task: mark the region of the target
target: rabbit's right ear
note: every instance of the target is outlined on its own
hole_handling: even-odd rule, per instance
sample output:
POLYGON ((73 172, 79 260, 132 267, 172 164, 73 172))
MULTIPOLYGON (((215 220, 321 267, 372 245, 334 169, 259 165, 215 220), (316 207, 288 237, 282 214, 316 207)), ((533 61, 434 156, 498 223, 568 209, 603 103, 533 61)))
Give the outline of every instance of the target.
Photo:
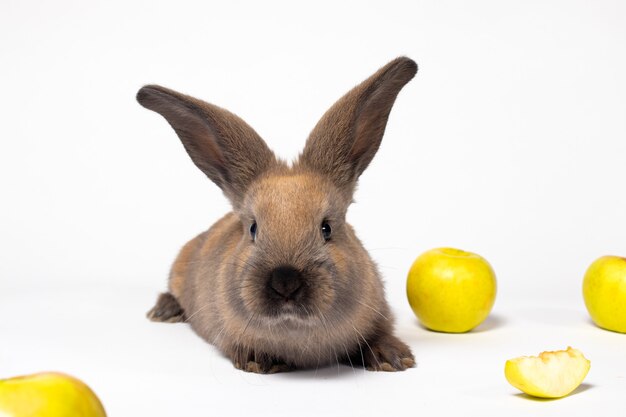
POLYGON ((239 205, 247 187, 254 178, 274 164, 276 164, 276 157, 256 132, 247 124, 237 116, 221 108, 194 98, 157 85, 148 85, 140 89, 137 94, 137 100, 141 105, 162 115, 175 130, 189 155, 198 168, 220 187, 236 208, 239 205))

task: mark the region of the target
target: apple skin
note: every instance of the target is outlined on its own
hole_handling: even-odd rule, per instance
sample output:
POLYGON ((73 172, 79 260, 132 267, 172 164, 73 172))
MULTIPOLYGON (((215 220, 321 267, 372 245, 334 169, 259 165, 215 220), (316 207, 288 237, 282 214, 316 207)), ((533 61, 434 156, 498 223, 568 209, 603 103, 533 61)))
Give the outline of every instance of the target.
POLYGON ((604 329, 622 333, 626 333, 626 258, 615 256, 603 256, 592 263, 586 271, 583 281, 583 298, 588 311, 595 324, 604 329))
POLYGON ((495 301, 497 287, 495 274, 489 263, 479 255, 452 248, 436 248, 419 255, 411 267, 407 279, 407 296, 411 307, 423 326, 431 330, 450 333, 462 333, 470 331, 486 319, 495 301))
POLYGON ((86 384, 75 378, 65 374, 53 372, 46 372, 0 380, 0 416, 5 417, 106 417, 105 411, 97 396, 86 384))

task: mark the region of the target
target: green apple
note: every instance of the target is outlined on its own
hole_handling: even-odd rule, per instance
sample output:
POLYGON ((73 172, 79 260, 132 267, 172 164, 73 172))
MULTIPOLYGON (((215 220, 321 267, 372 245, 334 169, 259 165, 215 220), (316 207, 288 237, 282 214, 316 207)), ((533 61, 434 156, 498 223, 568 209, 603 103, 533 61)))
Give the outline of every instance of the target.
POLYGON ((616 332, 626 333, 626 258, 615 256, 604 256, 593 262, 586 272, 583 282, 583 297, 588 311, 592 319, 599 327, 616 332))
POLYGON ((90 388, 80 380, 65 374, 49 372, 0 380, 0 417, 107 417, 104 409, 98 398, 90 388))
POLYGON ((568 347, 568 350, 542 352, 536 357, 520 357, 508 360, 505 365, 505 377, 510 384, 527 394, 542 398, 559 398, 568 395, 580 385, 586 376, 590 368, 590 363, 579 350, 568 347))
POLYGON ((485 320, 494 304, 497 284, 495 274, 489 263, 479 255, 453 248, 440 248, 426 251, 416 259, 410 269, 407 280, 407 297, 414 312, 422 324, 430 330, 452 333, 461 333, 469 331, 485 320))

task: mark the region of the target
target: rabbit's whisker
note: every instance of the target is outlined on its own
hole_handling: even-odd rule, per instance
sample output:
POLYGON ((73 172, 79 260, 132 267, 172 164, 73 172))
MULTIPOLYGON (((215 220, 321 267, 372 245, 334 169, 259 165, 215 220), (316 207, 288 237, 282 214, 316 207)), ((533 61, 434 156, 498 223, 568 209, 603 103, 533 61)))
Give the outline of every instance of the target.
MULTIPOLYGON (((369 349, 374 359, 377 363, 377 364, 380 368, 380 363, 377 356, 366 339, 362 334, 363 333, 359 332, 357 328, 353 325, 352 326, 355 331, 361 338, 369 349)), ((365 367, 365 362, 364 365, 365 367)))
POLYGON ((355 300, 359 303, 365 307, 380 315, 380 316, 386 320, 390 320, 386 316, 376 309, 370 305, 360 300, 355 300))
POLYGON ((198 309, 193 313, 189 316, 185 318, 184 322, 188 323, 190 319, 199 313, 203 310, 211 306, 211 304, 207 304, 198 309))
MULTIPOLYGON (((361 358, 361 363, 363 367, 364 373, 365 371, 365 363, 364 356, 361 343, 360 344, 360 339, 357 335, 357 343, 358 345, 361 358)), ((356 331, 356 329, 354 325, 352 324, 353 329, 356 331)))

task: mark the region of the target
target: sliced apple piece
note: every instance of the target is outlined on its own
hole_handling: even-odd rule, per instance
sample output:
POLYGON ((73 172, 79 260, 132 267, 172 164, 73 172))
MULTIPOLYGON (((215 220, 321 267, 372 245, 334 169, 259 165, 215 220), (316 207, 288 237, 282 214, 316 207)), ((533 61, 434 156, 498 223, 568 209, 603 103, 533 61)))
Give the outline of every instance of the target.
POLYGON ((580 385, 586 376, 590 368, 590 363, 579 350, 568 347, 567 350, 541 352, 538 357, 520 357, 508 360, 505 365, 505 376, 510 384, 529 395, 544 398, 559 398, 568 395, 580 385))

